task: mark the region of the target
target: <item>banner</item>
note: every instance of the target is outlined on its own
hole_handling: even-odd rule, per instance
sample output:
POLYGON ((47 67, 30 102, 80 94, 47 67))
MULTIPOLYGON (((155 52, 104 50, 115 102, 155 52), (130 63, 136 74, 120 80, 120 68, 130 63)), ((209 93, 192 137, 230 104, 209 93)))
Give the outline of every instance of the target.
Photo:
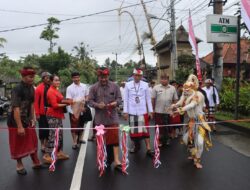
POLYGON ((194 33, 192 21, 191 14, 189 13, 188 25, 189 27, 189 41, 193 51, 195 52, 196 62, 197 77, 199 80, 200 82, 202 79, 202 77, 200 65, 200 61, 198 51, 198 46, 196 42, 196 39, 194 33))
POLYGON ((248 29, 249 32, 250 30, 250 0, 241 0, 241 14, 242 18, 246 25, 248 29))

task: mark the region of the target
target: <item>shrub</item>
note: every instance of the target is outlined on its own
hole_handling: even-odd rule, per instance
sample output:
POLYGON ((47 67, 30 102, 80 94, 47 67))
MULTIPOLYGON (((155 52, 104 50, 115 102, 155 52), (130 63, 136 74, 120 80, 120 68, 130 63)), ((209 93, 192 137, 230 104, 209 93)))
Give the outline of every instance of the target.
MULTIPOLYGON (((236 99, 235 90, 235 79, 229 78, 225 78, 223 81, 222 89, 220 93, 220 106, 221 110, 230 112, 234 112, 235 108, 235 97, 236 99)), ((239 113, 242 115, 249 115, 250 113, 250 84, 246 82, 243 82, 240 87, 239 107, 239 113)))

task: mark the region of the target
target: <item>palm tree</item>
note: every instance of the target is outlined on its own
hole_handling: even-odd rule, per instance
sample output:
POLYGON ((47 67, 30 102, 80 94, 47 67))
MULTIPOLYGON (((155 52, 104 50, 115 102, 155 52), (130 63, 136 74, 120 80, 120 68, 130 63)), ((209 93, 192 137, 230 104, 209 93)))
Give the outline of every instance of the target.
POLYGON ((0 47, 4 47, 4 45, 2 45, 8 41, 4 38, 0 38, 0 47))
POLYGON ((84 44, 82 41, 79 45, 80 46, 74 46, 72 51, 75 51, 76 53, 76 57, 83 62, 84 61, 88 58, 89 58, 89 51, 88 53, 87 49, 89 46, 84 44))

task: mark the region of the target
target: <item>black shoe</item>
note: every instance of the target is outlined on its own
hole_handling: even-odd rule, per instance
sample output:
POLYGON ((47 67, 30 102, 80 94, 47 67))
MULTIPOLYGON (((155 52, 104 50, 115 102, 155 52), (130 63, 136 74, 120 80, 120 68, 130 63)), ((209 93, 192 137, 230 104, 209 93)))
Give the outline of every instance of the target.
POLYGON ((72 145, 72 149, 76 150, 78 147, 77 145, 72 145))
POLYGON ((154 157, 154 151, 148 150, 147 149, 146 155, 152 158, 154 157))
POLYGON ((17 174, 22 175, 27 175, 27 171, 23 168, 24 169, 16 170, 17 174))
POLYGON ((122 165, 120 164, 117 165, 113 168, 119 172, 123 173, 122 170, 122 165))
POLYGON ((41 152, 44 153, 45 153, 45 148, 41 148, 41 152))
POLYGON ((82 144, 86 144, 86 141, 84 140, 79 140, 79 143, 82 144))
POLYGON ((130 153, 135 153, 139 151, 140 149, 140 142, 136 141, 134 143, 134 147, 129 150, 130 153))
POLYGON ((94 136, 90 138, 89 137, 88 141, 95 141, 96 139, 94 136))

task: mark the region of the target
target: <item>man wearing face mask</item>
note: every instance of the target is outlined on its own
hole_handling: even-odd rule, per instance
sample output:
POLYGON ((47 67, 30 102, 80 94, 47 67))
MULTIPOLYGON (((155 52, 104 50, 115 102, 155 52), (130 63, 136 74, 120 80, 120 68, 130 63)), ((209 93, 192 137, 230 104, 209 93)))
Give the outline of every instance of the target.
POLYGON ((146 148, 147 149, 146 154, 151 157, 153 157, 153 152, 151 151, 149 130, 147 127, 149 124, 149 116, 152 120, 153 116, 152 114, 153 110, 151 101, 151 97, 149 89, 148 83, 141 80, 143 75, 143 71, 139 68, 133 70, 133 76, 134 80, 126 83, 124 95, 124 119, 129 120, 129 124, 131 128, 130 132, 130 136, 135 146, 130 150, 130 153, 136 153, 140 148, 140 140, 143 139, 145 140, 146 148))
POLYGON ((113 82, 109 81, 109 70, 104 67, 98 69, 97 73, 99 81, 93 85, 90 89, 89 96, 89 105, 95 108, 95 116, 94 120, 96 125, 103 125, 107 129, 105 132, 105 137, 107 153, 107 164, 109 168, 114 161, 114 166, 116 170, 122 172, 122 168, 121 163, 119 159, 119 119, 118 115, 117 108, 121 102, 121 95, 120 90, 118 85, 113 82))
MULTIPOLYGON (((35 100, 34 104, 36 116, 36 120, 37 119, 39 124, 39 128, 48 128, 48 124, 46 116, 47 108, 48 110, 47 96, 47 92, 50 86, 50 81, 49 77, 52 75, 48 72, 44 72, 41 74, 42 82, 42 83, 38 85, 35 91, 35 100)), ((45 146, 47 142, 49 133, 49 130, 44 129, 40 129, 42 130, 39 130, 39 137, 41 144, 41 150, 44 154, 45 150, 45 146)))

